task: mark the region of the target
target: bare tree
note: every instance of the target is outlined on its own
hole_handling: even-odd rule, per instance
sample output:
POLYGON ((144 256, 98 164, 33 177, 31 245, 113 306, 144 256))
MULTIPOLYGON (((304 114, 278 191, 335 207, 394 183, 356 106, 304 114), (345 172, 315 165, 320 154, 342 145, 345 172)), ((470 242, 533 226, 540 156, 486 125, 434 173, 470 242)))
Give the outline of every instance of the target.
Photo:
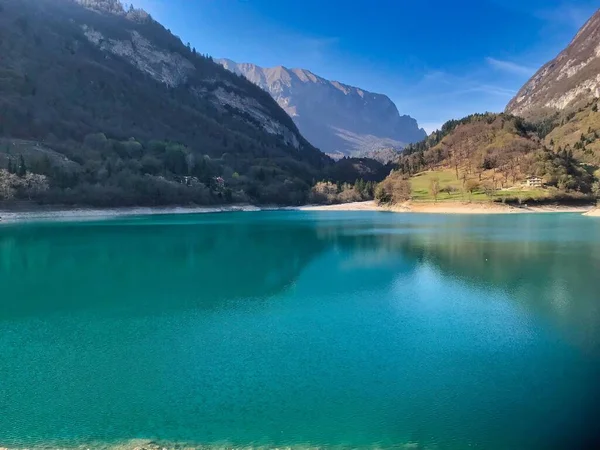
POLYGON ((412 191, 410 181, 406 179, 398 172, 392 172, 384 181, 379 184, 378 189, 378 200, 382 203, 388 202, 395 203, 400 203, 411 199, 412 191))
POLYGON ((480 184, 477 181, 473 180, 467 180, 464 186, 465 193, 466 192, 469 196, 469 202, 472 201, 472 196, 474 192, 480 188, 480 184))
POLYGON ((495 185, 496 184, 488 182, 483 184, 483 190, 486 196, 491 200, 495 197, 496 190, 495 185))
POLYGON ((404 179, 397 179, 393 181, 391 193, 392 193, 392 200, 394 203, 398 203, 409 200, 411 199, 412 189, 409 181, 404 179))
POLYGON ((434 202, 437 202, 438 196, 440 192, 440 185, 439 178, 435 177, 431 179, 429 184, 430 192, 434 199, 434 202))

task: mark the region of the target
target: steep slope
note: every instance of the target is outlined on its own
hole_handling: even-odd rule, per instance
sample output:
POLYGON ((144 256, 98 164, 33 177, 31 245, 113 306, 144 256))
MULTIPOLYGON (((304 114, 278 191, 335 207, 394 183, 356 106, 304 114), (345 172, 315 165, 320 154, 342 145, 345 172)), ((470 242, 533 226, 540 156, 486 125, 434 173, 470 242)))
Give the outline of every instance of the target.
MULTIPOLYGON (((153 189, 152 177, 176 185, 178 177, 195 175, 215 195, 216 190, 209 187, 212 176, 221 176, 239 200, 300 202, 303 195, 284 196, 291 190, 308 192, 310 182, 330 160, 304 139, 291 119, 268 94, 242 77, 237 76, 187 46, 142 10, 126 9, 116 0, 0 0, 0 137, 42 142, 78 164, 79 169, 66 175, 47 161, 27 161, 28 167, 36 166, 54 181, 74 178, 67 188, 72 191, 83 186, 99 188, 109 186, 122 194, 132 188, 131 180, 137 180, 145 186, 135 188, 145 192, 153 189), (143 157, 153 157, 152 164, 142 164, 143 157), (172 143, 168 145, 149 145, 156 140, 172 143), (173 143, 182 144, 175 151, 173 143)), ((14 162, 18 155, 11 154, 7 148, 5 160, 14 162)), ((141 199, 134 195, 123 203, 138 203, 141 199)), ((66 189, 63 182, 53 182, 51 187, 66 189)))
POLYGON ((288 69, 284 67, 264 68, 252 64, 244 63, 239 64, 227 59, 216 60, 230 71, 242 75, 271 94, 278 103, 294 120, 302 134, 314 145, 329 154, 338 157, 345 155, 359 155, 368 152, 393 147, 399 148, 422 139, 426 136, 426 132, 418 127, 416 120, 408 116, 400 116, 395 105, 387 96, 373 93, 337 82, 327 80, 303 69, 288 69))
MULTIPOLYGON (((571 113, 561 120, 557 119, 552 130, 545 137, 544 141, 547 146, 557 152, 563 150, 571 151, 576 158, 589 165, 596 171, 600 166, 600 113, 598 109, 598 105, 595 101, 594 103, 571 113)), ((600 170, 596 173, 600 176, 600 170)))
POLYGON ((575 110, 600 96, 600 9, 589 20, 577 34, 567 48, 560 53, 556 58, 543 66, 523 87, 507 106, 506 112, 532 120, 539 120, 558 112, 575 110))

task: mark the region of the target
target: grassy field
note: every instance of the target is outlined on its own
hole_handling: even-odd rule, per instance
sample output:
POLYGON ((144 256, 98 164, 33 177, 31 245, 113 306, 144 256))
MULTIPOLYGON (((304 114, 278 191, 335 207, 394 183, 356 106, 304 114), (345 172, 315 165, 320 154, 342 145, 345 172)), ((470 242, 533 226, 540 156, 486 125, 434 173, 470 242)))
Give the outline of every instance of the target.
MULTIPOLYGON (((440 188, 451 187, 455 189, 455 192, 449 193, 443 192, 438 195, 438 202, 448 201, 461 202, 465 201, 482 202, 497 200, 501 200, 502 197, 539 199, 551 196, 551 192, 546 189, 527 189, 513 188, 509 190, 498 190, 492 198, 485 194, 483 190, 478 190, 470 194, 463 192, 463 187, 462 174, 458 173, 461 178, 457 180, 455 171, 450 169, 430 171, 420 173, 411 178, 411 183, 413 200, 418 201, 434 201, 431 191, 430 184, 432 179, 438 178, 440 186, 440 188)), ((483 174, 482 179, 484 182, 488 175, 483 174)), ((478 178, 470 177, 467 179, 478 180, 478 178)))

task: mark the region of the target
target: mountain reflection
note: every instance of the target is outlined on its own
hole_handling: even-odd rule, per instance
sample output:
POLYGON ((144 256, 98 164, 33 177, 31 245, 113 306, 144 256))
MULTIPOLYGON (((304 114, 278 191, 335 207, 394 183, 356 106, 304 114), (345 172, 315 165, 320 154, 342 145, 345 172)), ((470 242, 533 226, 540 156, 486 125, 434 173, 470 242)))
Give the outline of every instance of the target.
POLYGON ((223 221, 209 217, 192 220, 188 219, 178 220, 160 219, 115 221, 102 223, 30 225, 0 229, 0 280, 4 293, 0 306, 0 317, 74 308, 95 308, 118 307, 142 314, 167 308, 190 307, 209 308, 227 300, 270 297, 293 282, 304 266, 325 248, 326 243, 318 239, 314 228, 302 225, 279 228, 274 224, 261 226, 252 221, 223 221))
POLYGON ((579 218, 573 223, 542 217, 478 217, 446 218, 387 214, 357 215, 338 220, 336 216, 288 212, 184 217, 142 218, 93 223, 23 225, 0 228, 0 283, 4 290, 0 304, 0 319, 63 310, 120 308, 134 314, 149 314, 169 308, 204 308, 221 307, 223 302, 241 300, 258 302, 275 296, 294 284, 308 264, 328 252, 332 254, 320 289, 339 293, 348 290, 372 289, 392 283, 400 271, 411 272, 426 264, 438 268, 442 274, 470 284, 501 291, 524 307, 546 315, 554 324, 566 328, 580 340, 595 342, 600 329, 600 304, 597 300, 600 284, 600 240, 596 224, 579 218))
MULTIPOLYGON (((503 293, 512 301, 536 314, 541 314, 580 343, 600 350, 600 228, 597 223, 575 216, 563 218, 566 222, 557 221, 552 217, 530 216, 517 217, 471 216, 446 218, 417 216, 382 223, 377 230, 369 234, 331 233, 329 237, 351 253, 363 249, 370 249, 391 258, 402 259, 408 267, 428 266, 437 268, 442 276, 451 277, 470 286, 503 293)), ((439 292, 442 299, 445 293, 439 292)))

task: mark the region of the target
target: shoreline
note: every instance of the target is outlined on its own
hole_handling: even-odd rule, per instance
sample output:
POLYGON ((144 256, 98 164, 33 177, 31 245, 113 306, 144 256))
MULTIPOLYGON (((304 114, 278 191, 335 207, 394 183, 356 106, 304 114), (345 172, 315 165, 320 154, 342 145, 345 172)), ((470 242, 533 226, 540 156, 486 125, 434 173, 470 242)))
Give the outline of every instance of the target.
POLYGON ((48 208, 0 209, 0 223, 9 223, 33 221, 73 221, 96 220, 135 216, 156 215, 203 214, 212 213, 235 212, 284 211, 341 211, 350 212, 354 211, 435 214, 478 214, 482 215, 495 214, 577 213, 591 217, 600 217, 600 209, 593 206, 574 207, 562 205, 556 205, 521 207, 492 203, 477 203, 443 202, 435 203, 406 202, 402 204, 390 206, 378 206, 375 201, 365 201, 342 204, 326 205, 284 206, 258 206, 246 204, 208 207, 134 207, 112 208, 48 208))
POLYGON ((585 213, 584 216, 593 217, 600 217, 600 207, 596 207, 585 213))
POLYGON ((11 223, 25 221, 36 221, 40 220, 47 221, 68 221, 97 220, 124 217, 154 215, 172 215, 218 213, 223 212, 251 212, 267 210, 269 208, 263 208, 251 205, 227 205, 229 206, 203 207, 133 207, 111 208, 47 208, 14 210, 0 209, 0 223, 11 223))
POLYGON ((402 204, 387 206, 379 206, 373 201, 331 205, 321 205, 301 207, 297 209, 308 211, 386 211, 400 213, 445 214, 527 214, 550 213, 578 213, 590 216, 600 215, 600 213, 591 206, 575 206, 557 205, 535 206, 523 206, 519 207, 498 203, 488 203, 481 202, 477 203, 449 202, 428 203, 424 202, 406 202, 402 204))

